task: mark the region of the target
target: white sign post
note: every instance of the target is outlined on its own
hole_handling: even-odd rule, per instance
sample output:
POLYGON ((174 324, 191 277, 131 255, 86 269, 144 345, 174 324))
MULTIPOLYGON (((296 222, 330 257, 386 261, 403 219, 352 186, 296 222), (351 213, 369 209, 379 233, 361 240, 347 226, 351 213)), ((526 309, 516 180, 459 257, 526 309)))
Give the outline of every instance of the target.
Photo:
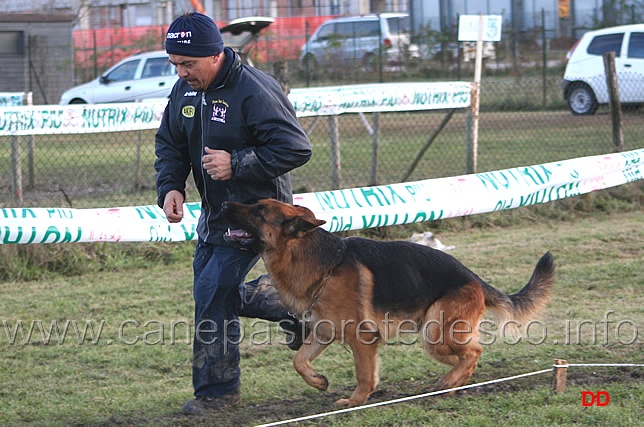
POLYGON ((471 98, 471 108, 468 120, 468 125, 466 163, 466 172, 469 174, 476 173, 477 167, 478 135, 479 111, 480 99, 480 86, 482 63, 482 51, 483 41, 501 41, 501 33, 502 17, 499 15, 461 15, 459 19, 458 41, 476 41, 475 72, 471 98))
POLYGON ((479 29, 483 29, 482 38, 483 41, 501 41, 502 15, 460 15, 459 19, 458 40, 461 41, 478 41, 479 37, 479 29))

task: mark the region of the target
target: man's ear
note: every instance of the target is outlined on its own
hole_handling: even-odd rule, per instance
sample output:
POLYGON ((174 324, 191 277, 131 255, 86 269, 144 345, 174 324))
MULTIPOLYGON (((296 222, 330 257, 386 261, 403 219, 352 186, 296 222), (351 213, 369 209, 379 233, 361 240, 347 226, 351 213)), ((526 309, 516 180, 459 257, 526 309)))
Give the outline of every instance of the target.
POLYGON ((310 232, 316 228, 326 223, 326 221, 318 219, 314 217, 309 217, 297 216, 288 219, 284 221, 283 225, 287 231, 288 235, 296 238, 301 237, 306 234, 310 232))

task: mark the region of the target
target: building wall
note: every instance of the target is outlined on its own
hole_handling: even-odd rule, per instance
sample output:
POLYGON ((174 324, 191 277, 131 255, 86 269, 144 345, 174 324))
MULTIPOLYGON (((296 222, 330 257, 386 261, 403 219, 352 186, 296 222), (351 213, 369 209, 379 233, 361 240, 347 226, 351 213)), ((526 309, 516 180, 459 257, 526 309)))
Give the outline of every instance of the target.
MULTIPOLYGON (((504 20, 516 19, 514 26, 523 30, 533 28, 541 22, 541 9, 546 12, 547 27, 558 27, 557 10, 562 5, 570 11, 568 30, 575 28, 594 28, 598 25, 618 24, 640 19, 644 12, 644 1, 640 0, 296 0, 199 0, 209 15, 219 22, 245 16, 258 15, 277 17, 342 15, 354 15, 377 12, 411 12, 415 29, 422 27, 438 30, 440 26, 441 16, 447 27, 454 26, 460 14, 499 14, 504 16, 504 20), (608 10, 611 16, 605 16, 608 10)), ((192 0, 0 0, 0 12, 32 12, 73 13, 79 16, 79 29, 91 29, 114 26, 124 27, 154 25, 166 25, 183 11, 192 10, 192 0)))
POLYGON ((73 56, 72 33, 74 16, 69 15, 41 14, 0 14, 0 32, 22 32, 24 48, 21 52, 0 55, 0 91, 16 92, 27 91, 33 92, 33 104, 57 104, 63 89, 71 87, 73 82, 73 56))
POLYGON ((508 29, 513 27, 520 31, 527 31, 542 26, 542 11, 544 12, 545 26, 553 37, 580 37, 586 29, 635 22, 644 15, 644 1, 640 0, 457 0, 409 0, 409 8, 415 31, 423 28, 438 31, 443 27, 449 29, 457 25, 459 14, 487 14, 502 15, 504 28, 508 29), (609 19, 604 13, 606 8, 615 11, 614 19, 609 19), (567 13, 560 17, 560 7, 567 13))
POLYGON ((73 9, 74 5, 78 4, 81 0, 2 0, 0 3, 0 12, 6 12, 27 11, 34 12, 38 11, 57 12, 68 12, 73 9))

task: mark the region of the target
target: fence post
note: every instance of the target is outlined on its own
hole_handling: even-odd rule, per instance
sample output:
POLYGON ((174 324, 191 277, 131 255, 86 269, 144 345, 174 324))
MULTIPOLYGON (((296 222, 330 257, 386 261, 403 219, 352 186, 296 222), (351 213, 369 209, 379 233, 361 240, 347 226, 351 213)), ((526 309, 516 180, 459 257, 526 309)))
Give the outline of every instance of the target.
POLYGON ((379 124, 380 112, 373 112, 373 123, 372 146, 372 161, 371 174, 370 185, 377 185, 377 179, 378 157, 379 135, 379 124))
POLYGON ((466 174, 471 174, 476 173, 477 169, 478 136, 479 130, 479 119, 480 91, 482 67, 482 45, 484 21, 484 15, 479 16, 478 38, 476 44, 476 51, 474 80, 471 91, 471 105, 467 120, 466 174))
POLYGON ((93 40, 93 51, 94 61, 93 65, 94 69, 94 75, 93 79, 98 77, 98 51, 97 42, 96 31, 98 30, 92 30, 93 40))
POLYGON ((542 58, 542 106, 545 111, 547 102, 547 43, 545 23, 545 11, 543 7, 541 10, 541 24, 542 58))
POLYGON ((20 146, 20 136, 16 135, 12 136, 11 155, 11 160, 12 192, 15 204, 19 207, 23 205, 22 173, 20 146))
MULTIPOLYGON (((26 135, 27 143, 28 179, 28 190, 34 190, 37 184, 36 173, 36 156, 35 152, 36 148, 36 139, 35 135, 26 135)), ((25 96, 25 101, 23 105, 33 106, 33 92, 27 92, 25 96)))
POLYGON ((466 117, 466 174, 471 174, 476 173, 477 167, 478 135, 479 96, 480 92, 480 84, 473 82, 471 88, 471 104, 466 117))
POLYGON ((27 142, 27 146, 28 178, 28 189, 31 190, 35 189, 37 183, 36 174, 36 156, 35 152, 36 148, 35 137, 34 135, 26 135, 27 142))
POLYGON ((306 50, 303 58, 305 58, 305 62, 306 82, 306 87, 310 87, 311 78, 310 67, 310 63, 311 61, 307 58, 308 56, 308 46, 307 42, 309 38, 309 32, 310 30, 308 21, 305 21, 305 44, 306 50))
POLYGON ((612 51, 604 53, 603 58, 607 85, 609 96, 609 103, 611 115, 612 129, 612 135, 613 141, 616 151, 621 152, 624 150, 624 141, 622 121, 621 106, 619 88, 617 83, 617 79, 615 65, 615 52, 612 51))
POLYGON ((135 177, 134 187, 136 191, 137 191, 143 188, 142 174, 141 143, 141 139, 142 141, 141 135, 142 131, 140 129, 137 133, 135 152, 135 177))
POLYGON ((331 167, 331 187, 334 191, 340 188, 341 174, 341 162, 340 143, 339 134, 338 115, 331 115, 328 120, 329 124, 330 155, 331 167))
POLYGON ((556 394, 560 394, 564 392, 566 387, 567 371, 567 361, 563 359, 555 359, 554 367, 553 386, 553 390, 556 394))

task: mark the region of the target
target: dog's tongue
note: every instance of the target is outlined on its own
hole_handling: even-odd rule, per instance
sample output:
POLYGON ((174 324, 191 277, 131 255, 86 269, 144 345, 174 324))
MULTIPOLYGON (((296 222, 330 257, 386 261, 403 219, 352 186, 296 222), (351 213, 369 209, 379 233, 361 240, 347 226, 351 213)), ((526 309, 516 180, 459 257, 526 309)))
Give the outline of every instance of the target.
POLYGON ((227 233, 226 231, 226 236, 230 239, 246 239, 251 237, 251 235, 246 231, 242 229, 228 229, 227 233))
POLYGON ((223 236, 225 241, 229 242, 242 249, 246 249, 250 247, 254 243, 255 239, 253 235, 242 229, 229 229, 223 236))

